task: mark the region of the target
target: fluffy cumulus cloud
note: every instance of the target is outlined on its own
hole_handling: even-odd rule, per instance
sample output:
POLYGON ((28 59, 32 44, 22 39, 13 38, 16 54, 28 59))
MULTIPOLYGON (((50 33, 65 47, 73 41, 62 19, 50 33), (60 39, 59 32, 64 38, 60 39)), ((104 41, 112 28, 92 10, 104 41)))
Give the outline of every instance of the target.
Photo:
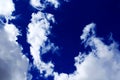
POLYGON ((92 23, 88 25, 84 28, 83 33, 80 38, 82 39, 85 45, 86 46, 90 46, 91 48, 91 52, 90 50, 88 55, 85 55, 83 52, 82 55, 80 51, 80 54, 76 57, 75 58, 75 63, 76 71, 72 74, 67 74, 63 73, 59 74, 56 72, 54 72, 54 80, 119 80, 120 78, 120 66, 119 68, 120 64, 120 54, 119 54, 120 52, 118 48, 119 45, 113 40, 113 43, 109 44, 111 45, 106 45, 102 40, 101 38, 97 37, 96 36, 94 29, 96 24, 92 23))
POLYGON ((5 27, 0 28, 0 79, 3 80, 26 80, 26 76, 28 64, 28 61, 26 57, 22 55, 21 51, 21 47, 17 44, 16 39, 16 37, 19 33, 15 26, 12 24, 7 24, 7 23, 3 26, 5 27))

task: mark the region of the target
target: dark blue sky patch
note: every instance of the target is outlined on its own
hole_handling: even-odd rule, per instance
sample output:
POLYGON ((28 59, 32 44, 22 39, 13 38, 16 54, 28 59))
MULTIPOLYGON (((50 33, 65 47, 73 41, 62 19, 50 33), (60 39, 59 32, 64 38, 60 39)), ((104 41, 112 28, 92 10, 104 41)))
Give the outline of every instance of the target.
POLYGON ((30 6, 29 1, 30 0, 13 0, 13 1, 15 5, 15 11, 11 14, 14 16, 16 16, 16 19, 13 19, 8 22, 11 23, 12 23, 16 25, 16 26, 20 31, 22 35, 19 35, 18 38, 17 42, 23 47, 23 48, 22 52, 29 58, 30 62, 33 62, 32 55, 31 57, 30 50, 30 45, 31 44, 27 43, 27 32, 28 24, 30 23, 31 15, 33 12, 33 8, 30 6))
POLYGON ((6 19, 5 16, 1 15, 0 16, 0 22, 5 23, 6 23, 6 19))
MULTIPOLYGON (((32 75, 32 79, 30 80, 46 80, 41 77, 39 76, 41 75, 38 69, 33 65, 30 69, 28 73, 30 73, 32 75)), ((29 77, 29 76, 28 75, 28 77, 29 77)))
MULTIPOLYGON (((120 35, 119 33, 119 29, 120 23, 119 25, 120 14, 119 16, 120 12, 120 6, 119 8, 120 1, 118 0, 96 0, 98 1, 94 0, 73 0, 67 4, 62 6, 59 16, 57 13, 58 16, 56 16, 57 18, 56 22, 57 21, 63 24, 67 24, 71 25, 67 27, 69 27, 74 26, 70 24, 73 23, 74 23, 75 26, 74 27, 77 25, 76 31, 77 29, 77 28, 81 30, 80 26, 81 27, 85 27, 83 26, 92 22, 95 22, 97 25, 97 29, 98 35, 103 36, 109 34, 109 32, 111 32, 118 36, 120 35), (66 21, 70 23, 68 23, 64 22, 66 21), (62 19, 66 19, 65 21, 62 19), (68 21, 72 20, 71 21, 71 22, 68 21)), ((76 32, 75 29, 74 32, 76 32)), ((64 27, 66 27, 65 25, 64 27)))
MULTIPOLYGON (((47 63, 51 61, 52 61, 54 55, 55 55, 52 51, 51 49, 50 51, 49 51, 46 53, 39 55, 41 56, 41 60, 45 62, 46 63, 47 63)), ((41 49, 42 49, 42 48, 41 47, 41 49)))

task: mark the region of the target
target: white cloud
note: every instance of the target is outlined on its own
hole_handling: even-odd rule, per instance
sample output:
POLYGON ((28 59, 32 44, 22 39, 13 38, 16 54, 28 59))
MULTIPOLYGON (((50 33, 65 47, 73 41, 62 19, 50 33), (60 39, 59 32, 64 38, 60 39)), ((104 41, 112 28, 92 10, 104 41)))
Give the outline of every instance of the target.
POLYGON ((0 15, 9 16, 10 16, 15 9, 14 10, 14 5, 12 1, 13 0, 0 0, 0 15))
POLYGON ((26 80, 26 77, 28 65, 28 59, 24 56, 23 56, 21 52, 21 47, 17 44, 18 43, 14 41, 16 41, 16 37, 19 33, 16 27, 14 27, 16 26, 12 24, 8 24, 6 23, 4 27, 0 28, 0 79, 3 80, 26 80))
POLYGON ((111 43, 110 45, 106 45, 100 38, 96 37, 94 29, 96 24, 92 23, 88 25, 84 28, 83 33, 81 36, 81 38, 85 44, 85 45, 90 46, 92 50, 88 55, 83 54, 79 54, 76 58, 75 56, 75 63, 76 71, 72 74, 67 74, 63 73, 59 74, 56 72, 54 72, 54 76, 55 76, 54 80, 119 80, 120 78, 120 54, 119 54, 120 52, 118 48, 118 46, 116 42, 111 43), (91 32, 93 33, 90 33, 91 32))
POLYGON ((49 13, 46 13, 46 19, 49 21, 53 21, 51 22, 55 23, 55 20, 53 15, 49 13))
POLYGON ((90 35, 90 30, 92 33, 92 35, 95 34, 94 27, 95 29, 95 25, 96 24, 92 23, 88 25, 85 25, 87 26, 83 29, 83 33, 80 37, 81 40, 85 41, 90 35))
POLYGON ((35 8, 39 10, 43 10, 45 7, 46 6, 42 4, 41 5, 40 0, 30 0, 30 4, 35 8))
POLYGON ((58 8, 60 4, 59 4, 58 0, 46 0, 46 2, 49 2, 54 5, 55 8, 58 8))
POLYGON ((44 0, 44 3, 41 3, 40 0, 30 0, 30 4, 35 8, 41 11, 42 10, 43 10, 48 6, 46 5, 51 4, 55 7, 53 8, 58 8, 60 4, 59 4, 58 0, 44 0))
POLYGON ((34 60, 35 58, 35 64, 37 64, 41 62, 40 59, 40 53, 39 50, 41 45, 42 47, 42 45, 47 39, 47 35, 46 31, 50 30, 49 29, 49 24, 46 20, 44 14, 40 12, 36 13, 38 14, 33 13, 32 16, 31 23, 27 26, 29 27, 28 34, 28 41, 31 45, 30 49, 31 47, 31 55, 32 53, 34 60))
MULTIPOLYGON (((28 26, 28 30, 27 39, 28 41, 31 45, 30 49, 31 53, 32 57, 33 55, 34 62, 34 66, 35 64, 40 71, 40 73, 43 73, 44 70, 46 72, 45 76, 47 77, 47 76, 52 74, 54 65, 50 62, 49 63, 45 63, 42 61, 40 55, 43 53, 40 53, 40 48, 42 47, 46 47, 44 46, 46 41, 48 40, 47 36, 50 32, 49 31, 50 27, 51 27, 49 22, 47 20, 44 13, 40 12, 36 13, 33 13, 32 15, 31 24, 30 22, 28 26)), ((49 49, 53 46, 49 45, 45 48, 43 52, 45 52, 49 50, 51 50, 49 49)))
POLYGON ((19 35, 19 30, 14 26, 16 25, 10 24, 5 24, 5 27, 4 28, 7 33, 9 36, 8 37, 11 42, 15 42, 16 44, 17 37, 15 36, 19 35))
POLYGON ((59 47, 57 46, 55 46, 55 44, 50 42, 49 40, 47 41, 46 42, 42 44, 41 49, 41 54, 44 54, 51 50, 53 53, 57 51, 58 49, 59 51, 59 47))

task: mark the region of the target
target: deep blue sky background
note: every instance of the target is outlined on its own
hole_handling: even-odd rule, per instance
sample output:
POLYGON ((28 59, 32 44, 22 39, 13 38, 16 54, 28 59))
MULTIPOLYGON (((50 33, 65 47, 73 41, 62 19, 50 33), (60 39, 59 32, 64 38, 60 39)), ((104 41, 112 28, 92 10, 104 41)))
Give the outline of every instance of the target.
MULTIPOLYGON (((47 62, 47 61, 51 60, 55 65, 55 71, 60 72, 71 73, 75 70, 74 63, 74 57, 78 55, 79 51, 84 51, 84 49, 82 45, 81 46, 80 35, 82 34, 82 30, 85 26, 86 25, 92 22, 96 23, 97 25, 96 29, 97 33, 98 36, 103 37, 106 39, 105 42, 108 43, 107 40, 109 38, 110 34, 110 32, 113 33, 113 38, 119 42, 120 40, 120 34, 119 30, 120 24, 120 0, 71 0, 71 1, 67 3, 61 0, 61 2, 60 0, 61 5, 57 10, 52 8, 50 6, 43 11, 44 12, 50 13, 54 14, 56 22, 55 24, 51 23, 51 24, 53 27, 51 31, 51 35, 49 35, 50 40, 56 45, 60 47, 60 48, 56 55, 56 52, 52 53, 52 51, 49 51, 47 54, 43 55, 42 56, 43 61, 47 62), (58 54, 59 52, 59 56, 58 54)), ((15 20, 10 21, 10 23, 14 23, 22 32, 22 36, 18 36, 18 41, 23 47, 24 48, 23 51, 30 59, 32 63, 32 61, 29 48, 31 46, 27 43, 26 38, 26 34, 27 26, 30 21, 31 17, 31 15, 33 12, 37 12, 37 10, 33 8, 33 7, 29 5, 29 0, 13 0, 15 4, 16 11, 12 14, 15 15, 19 15, 19 17, 15 20)), ((33 67, 30 72, 34 74, 39 74, 39 72, 33 67)), ((37 75, 33 75, 34 79, 32 80, 36 80, 37 75)), ((51 79, 46 79, 49 80, 51 79)))

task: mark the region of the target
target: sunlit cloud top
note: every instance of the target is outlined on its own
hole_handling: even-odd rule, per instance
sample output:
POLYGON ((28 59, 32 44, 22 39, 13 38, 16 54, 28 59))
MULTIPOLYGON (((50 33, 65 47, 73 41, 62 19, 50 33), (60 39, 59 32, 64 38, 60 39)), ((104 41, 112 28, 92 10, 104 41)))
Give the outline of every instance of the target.
POLYGON ((15 10, 14 5, 12 1, 13 0, 0 0, 0 15, 9 16, 11 15, 14 10, 15 10))

